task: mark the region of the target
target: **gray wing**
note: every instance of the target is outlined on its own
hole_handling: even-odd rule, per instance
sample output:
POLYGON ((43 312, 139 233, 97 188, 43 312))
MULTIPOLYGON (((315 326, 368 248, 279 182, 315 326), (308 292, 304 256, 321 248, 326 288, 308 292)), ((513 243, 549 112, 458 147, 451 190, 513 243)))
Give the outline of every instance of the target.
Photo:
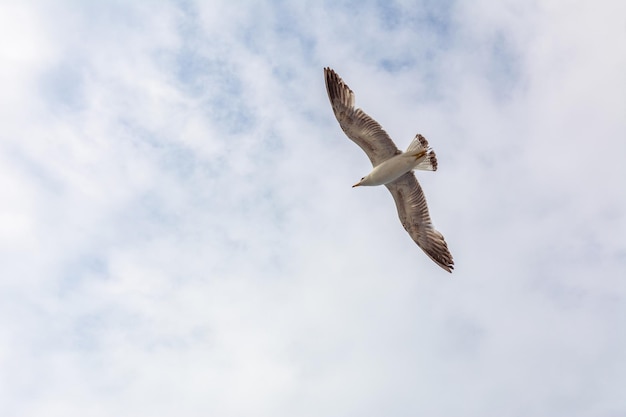
POLYGON ((408 172, 396 180, 386 185, 393 197, 395 202, 400 220, 405 229, 417 244, 431 259, 448 272, 452 272, 454 263, 444 238, 433 226, 430 218, 425 196, 413 172, 408 172))
POLYGON ((377 122, 360 109, 354 108, 354 93, 332 69, 328 68, 324 68, 326 86, 329 98, 335 115, 342 129, 349 138, 362 148, 369 158, 373 166, 375 166, 395 155, 401 153, 389 136, 377 122))

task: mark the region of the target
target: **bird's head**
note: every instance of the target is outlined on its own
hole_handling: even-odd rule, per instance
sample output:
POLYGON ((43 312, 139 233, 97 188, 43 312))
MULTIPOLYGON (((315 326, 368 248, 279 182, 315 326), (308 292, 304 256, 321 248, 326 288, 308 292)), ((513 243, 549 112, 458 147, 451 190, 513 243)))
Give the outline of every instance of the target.
POLYGON ((352 188, 360 186, 365 185, 366 177, 362 177, 357 183, 352 186, 352 188))

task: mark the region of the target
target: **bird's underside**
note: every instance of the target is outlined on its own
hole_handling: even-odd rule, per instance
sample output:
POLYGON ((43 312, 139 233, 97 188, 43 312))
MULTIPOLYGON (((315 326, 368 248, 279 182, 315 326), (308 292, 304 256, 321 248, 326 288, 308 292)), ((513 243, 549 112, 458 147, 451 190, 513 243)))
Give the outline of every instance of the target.
MULTIPOLYGON (((332 69, 325 67, 324 71, 327 91, 334 113, 344 133, 366 153, 374 167, 394 156, 402 153, 378 123, 364 112, 354 106, 354 93, 332 69)), ((452 272, 454 263, 444 238, 434 227, 431 221, 424 193, 413 172, 409 171, 393 181, 385 184, 393 196, 401 223, 410 236, 425 253, 436 263, 448 272, 452 272)), ((437 165, 436 157, 432 151, 431 169, 436 171, 437 165)), ((418 134, 423 142, 427 146, 426 140, 418 134)))

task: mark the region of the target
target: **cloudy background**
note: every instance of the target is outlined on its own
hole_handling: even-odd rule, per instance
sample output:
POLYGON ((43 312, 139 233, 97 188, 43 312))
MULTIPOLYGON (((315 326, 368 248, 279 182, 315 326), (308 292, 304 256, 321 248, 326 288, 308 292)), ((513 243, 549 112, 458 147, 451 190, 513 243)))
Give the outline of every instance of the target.
POLYGON ((6 416, 626 416, 626 7, 624 1, 506 1, 181 2, 30 2, 0 1, 0 415, 6 416), (380 122, 402 149, 419 132, 426 136, 438 155, 439 172, 418 172, 436 226, 445 236, 457 264, 452 276, 430 261, 404 232, 386 188, 349 188, 372 167, 361 150, 344 136, 333 116, 323 82, 323 66, 333 67, 356 93, 358 105, 380 122))

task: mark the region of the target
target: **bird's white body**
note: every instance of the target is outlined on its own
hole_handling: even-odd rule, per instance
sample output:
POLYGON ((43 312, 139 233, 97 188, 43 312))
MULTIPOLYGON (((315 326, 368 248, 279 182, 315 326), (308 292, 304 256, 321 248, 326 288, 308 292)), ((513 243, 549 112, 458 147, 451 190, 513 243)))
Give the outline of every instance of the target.
POLYGON ((374 167, 372 171, 357 184, 360 186, 374 186, 383 185, 391 182, 413 169, 416 164, 416 158, 410 155, 403 153, 393 157, 374 167))
POLYGON ((403 175, 415 169, 428 170, 435 170, 436 168, 433 164, 430 156, 432 151, 428 148, 428 144, 419 134, 409 146, 406 152, 400 153, 395 155, 375 166, 369 174, 361 179, 355 186, 376 186, 390 183, 399 178, 403 175))

